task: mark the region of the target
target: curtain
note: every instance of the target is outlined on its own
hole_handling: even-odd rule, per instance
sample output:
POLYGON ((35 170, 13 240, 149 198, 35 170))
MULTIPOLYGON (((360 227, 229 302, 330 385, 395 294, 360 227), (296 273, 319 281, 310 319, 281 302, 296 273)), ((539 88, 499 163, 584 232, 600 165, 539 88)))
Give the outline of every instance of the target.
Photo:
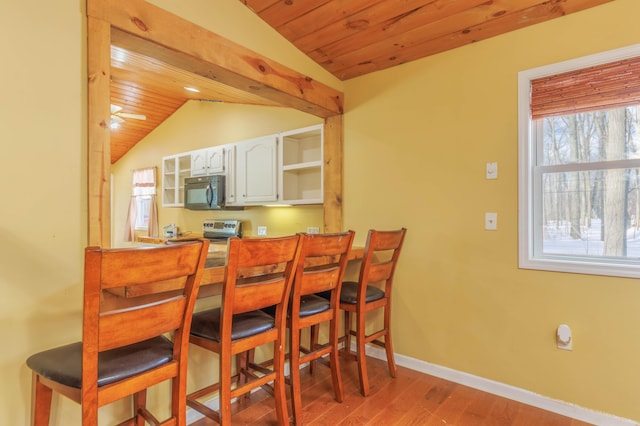
POLYGON ((138 197, 150 197, 148 228, 147 232, 150 237, 158 237, 158 215, 156 199, 156 167, 151 167, 142 169, 134 170, 132 176, 132 194, 125 224, 125 232, 124 241, 133 241, 135 236, 135 227, 138 215, 146 212, 138 212, 138 197))

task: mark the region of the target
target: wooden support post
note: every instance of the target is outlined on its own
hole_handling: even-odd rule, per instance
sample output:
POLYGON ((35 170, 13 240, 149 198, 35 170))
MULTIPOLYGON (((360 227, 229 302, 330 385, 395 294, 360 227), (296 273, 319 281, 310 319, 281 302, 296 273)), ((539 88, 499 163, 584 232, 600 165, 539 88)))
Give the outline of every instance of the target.
POLYGON ((338 232, 342 231, 343 168, 343 115, 335 115, 325 120, 324 131, 324 222, 324 232, 338 232))
POLYGON ((88 135, 88 245, 109 247, 111 239, 110 212, 110 132, 109 125, 110 111, 110 23, 95 18, 88 17, 88 135))

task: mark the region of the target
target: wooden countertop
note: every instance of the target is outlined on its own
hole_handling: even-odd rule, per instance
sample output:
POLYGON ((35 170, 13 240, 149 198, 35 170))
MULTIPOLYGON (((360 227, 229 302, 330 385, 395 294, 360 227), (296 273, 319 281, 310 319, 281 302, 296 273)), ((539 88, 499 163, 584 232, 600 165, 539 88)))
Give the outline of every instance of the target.
MULTIPOLYGON (((225 275, 225 262, 224 255, 220 256, 221 250, 214 250, 213 255, 210 251, 210 259, 214 257, 216 258, 218 265, 204 268, 201 280, 201 284, 198 296, 199 298, 212 296, 221 294, 225 275), (221 263, 218 259, 222 259, 221 263)), ((135 297, 149 294, 152 290, 156 292, 159 285, 167 291, 175 290, 180 285, 174 282, 168 281, 161 284, 154 284, 153 289, 145 287, 138 286, 134 288, 127 288, 123 293, 118 296, 131 297, 135 297)), ((353 261, 362 259, 364 250, 364 247, 357 247, 353 246, 348 260, 353 261)), ((222 247, 227 248, 223 245, 218 246, 222 247)), ((308 265, 313 267, 313 264, 308 265)), ((164 244, 162 242, 157 244, 164 244)), ((194 238, 192 235, 190 238, 194 238)))
POLYGON ((164 244, 169 241, 179 242, 180 241, 186 241, 203 237, 202 233, 187 233, 189 234, 179 236, 174 238, 153 237, 147 236, 139 236, 141 235, 135 237, 135 241, 147 244, 164 244))
MULTIPOLYGON (((221 294, 222 288, 222 282, 223 284, 226 266, 215 266, 211 267, 206 267, 203 272, 203 277, 202 275, 199 297, 206 297, 221 294)), ((353 261, 362 259, 364 250, 364 247, 352 247, 349 259, 349 261, 353 261)), ((311 264, 307 266, 314 266, 311 264)))

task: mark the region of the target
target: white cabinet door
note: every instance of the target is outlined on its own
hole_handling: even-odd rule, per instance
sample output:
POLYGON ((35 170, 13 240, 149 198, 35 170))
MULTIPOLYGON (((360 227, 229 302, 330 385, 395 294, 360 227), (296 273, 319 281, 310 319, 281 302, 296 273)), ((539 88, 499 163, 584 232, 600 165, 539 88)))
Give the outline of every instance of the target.
POLYGON ((207 169, 206 164, 207 166, 207 160, 206 149, 200 149, 202 150, 193 151, 191 154, 191 176, 201 176, 206 175, 207 169))
POLYGON ((191 152, 191 176, 200 176, 224 173, 224 148, 221 146, 217 146, 191 152))
POLYGON ((224 148, 225 147, 221 146, 206 149, 207 167, 208 171, 207 174, 217 174, 224 173, 224 148))
POLYGON ((278 170, 277 155, 277 135, 272 135, 236 143, 236 173, 237 205, 260 205, 277 202, 278 196, 277 174, 278 170))

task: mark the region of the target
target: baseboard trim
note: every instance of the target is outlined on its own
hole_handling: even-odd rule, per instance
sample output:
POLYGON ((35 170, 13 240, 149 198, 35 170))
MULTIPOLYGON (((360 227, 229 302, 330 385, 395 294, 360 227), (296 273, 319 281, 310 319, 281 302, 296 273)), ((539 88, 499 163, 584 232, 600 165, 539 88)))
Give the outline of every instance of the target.
MULTIPOLYGON (((397 365, 477 389, 551 412, 596 425, 619 426, 640 426, 638 422, 628 419, 589 409, 563 401, 550 398, 536 393, 499 382, 413 358, 399 354, 394 354, 397 365)), ((375 346, 367 345, 366 350, 367 355, 377 359, 386 360, 386 355, 384 350, 375 346)), ((187 425, 205 417, 194 409, 187 408, 187 425)), ((219 410, 219 401, 217 395, 204 403, 209 407, 215 410, 219 410)), ((355 351, 356 347, 353 341, 351 347, 355 351)), ((288 373, 288 362, 285 366, 286 373, 288 373)))
MULTIPOLYGON (((623 418, 585 408, 577 405, 554 399, 529 391, 509 385, 427 362, 399 354, 394 354, 397 365, 467 386, 519 402, 572 418, 596 425, 619 426, 640 426, 640 424, 630 419, 623 418)), ((366 350, 367 355, 377 359, 386 360, 385 350, 367 345, 366 350)), ((354 351, 356 346, 352 344, 354 351)))

